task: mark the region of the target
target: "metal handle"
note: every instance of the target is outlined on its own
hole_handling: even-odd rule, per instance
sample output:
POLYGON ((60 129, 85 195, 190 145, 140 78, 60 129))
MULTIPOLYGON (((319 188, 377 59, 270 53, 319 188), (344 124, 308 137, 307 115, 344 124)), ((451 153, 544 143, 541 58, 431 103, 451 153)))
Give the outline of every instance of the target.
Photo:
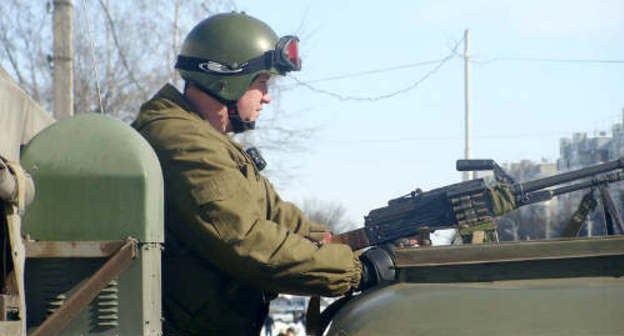
POLYGON ((496 165, 493 159, 462 159, 456 161, 456 171, 474 171, 493 170, 496 165))

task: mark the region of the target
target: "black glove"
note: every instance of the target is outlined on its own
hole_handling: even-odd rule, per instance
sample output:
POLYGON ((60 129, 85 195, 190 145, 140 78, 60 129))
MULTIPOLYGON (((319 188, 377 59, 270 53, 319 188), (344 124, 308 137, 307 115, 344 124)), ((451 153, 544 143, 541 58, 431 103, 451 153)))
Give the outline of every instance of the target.
POLYGON ((396 273, 395 270, 395 265, 392 254, 385 249, 380 247, 374 247, 364 252, 359 258, 362 265, 362 277, 359 285, 356 290, 361 291, 377 285, 391 282, 395 280, 396 273))

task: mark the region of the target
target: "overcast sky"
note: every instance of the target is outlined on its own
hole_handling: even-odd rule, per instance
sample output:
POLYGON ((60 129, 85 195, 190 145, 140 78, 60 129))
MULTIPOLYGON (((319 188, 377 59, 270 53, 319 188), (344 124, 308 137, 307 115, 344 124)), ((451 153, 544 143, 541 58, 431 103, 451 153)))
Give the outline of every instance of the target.
MULTIPOLYGON (((388 199, 405 194, 418 187, 425 190, 460 181, 462 175, 454 170, 455 160, 464 156, 464 62, 460 55, 454 55, 441 65, 437 62, 419 66, 409 66, 420 62, 440 61, 455 52, 463 54, 463 31, 470 28, 470 50, 471 56, 470 99, 473 158, 492 158, 501 163, 517 162, 524 159, 554 161, 559 155, 559 139, 580 132, 608 131, 612 124, 621 121, 624 102, 624 1, 325 1, 249 1, 237 1, 238 8, 267 22, 281 35, 296 33, 302 38, 303 70, 291 76, 312 86, 301 85, 291 78, 282 79, 281 84, 289 88, 281 99, 282 106, 290 112, 292 123, 319 127, 304 157, 296 179, 280 192, 286 199, 298 202, 309 197, 338 202, 349 208, 349 217, 360 224, 371 209, 385 205, 388 199), (391 94, 406 89, 404 93, 373 101, 340 100, 336 97, 372 98, 391 94), (393 67, 401 69, 366 75, 354 75, 393 67), (342 75, 350 75, 338 80, 321 80, 342 75), (600 60, 621 62, 585 62, 580 60, 600 60)), ((269 162, 286 159, 269 156, 269 162)), ((269 105, 263 113, 272 113, 269 105)))

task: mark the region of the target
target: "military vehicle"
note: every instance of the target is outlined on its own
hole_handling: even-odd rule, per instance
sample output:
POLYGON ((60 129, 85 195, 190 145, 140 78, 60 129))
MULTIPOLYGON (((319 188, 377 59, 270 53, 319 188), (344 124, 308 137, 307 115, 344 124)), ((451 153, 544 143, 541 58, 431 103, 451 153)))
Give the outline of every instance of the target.
POLYGON ((334 304, 341 308, 330 306, 321 321, 333 321, 327 335, 620 335, 624 334, 624 322, 618 317, 623 306, 624 292, 624 225, 619 210, 607 189, 609 184, 623 181, 624 158, 529 181, 518 183, 492 160, 457 160, 457 170, 493 170, 494 180, 489 186, 485 179, 479 178, 423 192, 419 189, 406 195, 389 201, 387 206, 372 210, 365 218, 365 227, 334 236, 333 240, 346 243, 356 249, 372 245, 389 245, 393 251, 398 282, 367 291, 351 299, 343 299, 334 304), (588 190, 563 231, 566 238, 520 242, 497 242, 456 246, 429 247, 431 230, 450 226, 459 228, 461 233, 477 237, 475 229, 488 227, 495 228, 493 219, 508 211, 496 211, 496 194, 488 198, 483 195, 494 190, 505 190, 514 195, 512 209, 549 200, 556 196, 584 189, 588 190), (598 203, 594 197, 598 189, 606 236, 594 238, 576 238, 583 222, 598 203), (392 240, 411 235, 417 242, 417 249, 401 242, 392 240), (470 221, 475 225, 462 225, 470 221))
MULTIPOLYGON (((0 101, 9 103, 0 106, 0 154, 5 158, 0 165, 0 195, 2 207, 0 227, 0 335, 161 335, 160 260, 163 238, 163 182, 158 160, 149 146, 135 131, 122 122, 101 115, 83 115, 55 122, 7 78, 2 78, 0 90, 0 101)), ((624 323, 620 315, 624 304, 624 236, 558 239, 540 241, 430 247, 403 247, 395 250, 397 281, 336 302, 325 311, 321 318, 330 325, 315 332, 333 335, 624 335, 624 323)))
POLYGON ((418 248, 403 248, 396 251, 398 283, 366 292, 350 300, 333 316, 326 335, 362 335, 580 335, 624 335, 624 324, 621 315, 624 302, 624 236, 610 236, 606 237, 565 239, 418 248))
POLYGON ((0 183, 2 208, 0 228, 0 269, 0 335, 148 335, 161 335, 161 249, 164 241, 163 218, 163 180, 158 159, 147 142, 129 126, 120 121, 100 115, 82 115, 54 123, 47 113, 36 106, 10 79, 3 77, 0 83, 0 97, 5 104, 0 107, 1 142, 0 183))

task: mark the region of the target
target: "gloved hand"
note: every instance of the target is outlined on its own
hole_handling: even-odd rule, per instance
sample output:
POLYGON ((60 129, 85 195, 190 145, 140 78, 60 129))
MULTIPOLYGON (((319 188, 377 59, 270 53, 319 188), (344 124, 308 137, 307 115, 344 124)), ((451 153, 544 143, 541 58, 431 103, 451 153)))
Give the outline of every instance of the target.
POLYGON ((392 254, 385 249, 380 247, 374 247, 365 251, 359 258, 362 265, 362 277, 356 290, 361 291, 380 284, 388 283, 394 281, 396 276, 394 259, 392 254))
POLYGON ((333 235, 331 231, 325 226, 311 221, 309 226, 308 231, 304 236, 309 240, 319 245, 326 244, 330 243, 333 235))

